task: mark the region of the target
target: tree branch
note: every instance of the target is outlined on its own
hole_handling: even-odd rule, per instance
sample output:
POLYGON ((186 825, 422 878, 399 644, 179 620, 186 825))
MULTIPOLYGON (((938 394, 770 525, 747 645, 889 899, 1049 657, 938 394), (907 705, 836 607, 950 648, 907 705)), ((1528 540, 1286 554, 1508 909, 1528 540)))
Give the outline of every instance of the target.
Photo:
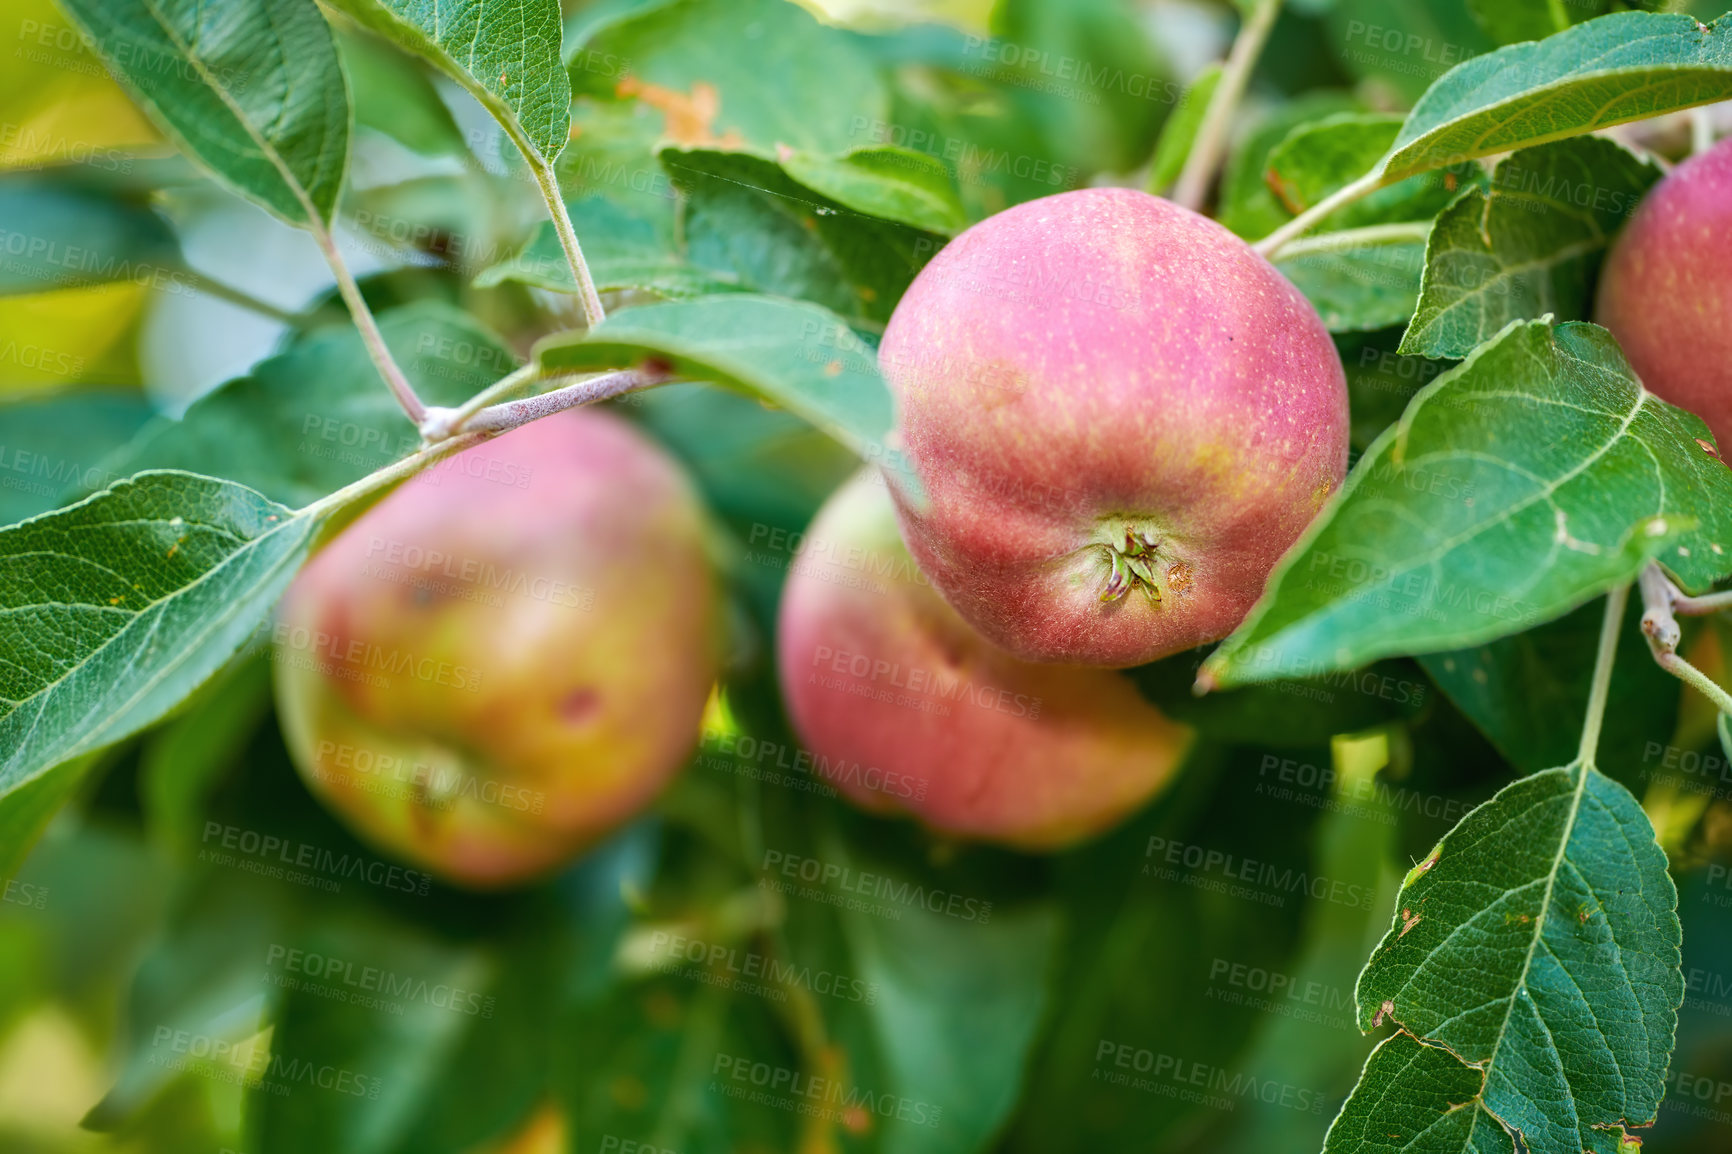
POLYGON ((1657 665, 1704 695, 1723 713, 1732 715, 1732 695, 1676 652, 1682 636, 1675 614, 1680 611, 1697 615, 1724 608, 1731 598, 1728 594, 1715 594, 1700 598, 1686 597, 1664 573, 1657 563, 1651 562, 1643 570, 1639 579, 1644 601, 1644 612, 1641 625, 1657 665))
POLYGON ((1171 197, 1174 202, 1193 211, 1200 211, 1224 151, 1233 116, 1281 7, 1281 0, 1256 0, 1256 5, 1245 19, 1235 39, 1171 197))

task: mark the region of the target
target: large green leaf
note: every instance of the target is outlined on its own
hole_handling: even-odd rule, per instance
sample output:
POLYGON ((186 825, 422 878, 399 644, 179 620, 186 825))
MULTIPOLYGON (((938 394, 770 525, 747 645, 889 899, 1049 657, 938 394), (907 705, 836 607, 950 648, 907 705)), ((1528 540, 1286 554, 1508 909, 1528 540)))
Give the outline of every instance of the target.
MULTIPOLYGON (((316 331, 195 402, 181 419, 159 418, 102 465, 104 474, 123 476, 146 469, 181 469, 237 481, 277 501, 296 506, 315 501, 413 452, 421 442, 418 433, 380 382, 356 331, 345 325, 316 331)), ((383 313, 379 323, 388 347, 422 398, 430 404, 455 405, 515 368, 516 358, 479 321, 440 302, 419 302, 383 313)))
POLYGON ((888 449, 894 424, 894 402, 879 372, 874 350, 837 316, 815 305, 747 294, 724 294, 691 300, 652 305, 616 312, 588 335, 557 335, 537 345, 536 358, 549 371, 588 370, 654 361, 676 376, 717 382, 747 393, 798 415, 869 460, 899 469, 900 457, 888 449))
MULTIPOLYGON (((1395 142, 1402 125, 1401 117, 1374 113, 1342 113, 1296 127, 1268 155, 1266 181, 1284 206, 1294 214, 1307 210, 1374 167, 1395 142)), ((1462 183, 1478 179, 1478 166, 1466 165, 1438 174, 1424 173, 1382 188, 1328 217, 1324 229, 1346 229, 1391 222, 1429 220, 1446 207, 1459 191, 1462 183)))
POLYGON ((559 0, 331 0, 333 6, 408 50, 429 59, 471 93, 506 128, 533 163, 550 164, 566 146, 570 124, 570 85, 561 60, 562 28, 559 0))
POLYGON ((1648 557, 1658 555, 1687 586, 1703 589, 1732 567, 1732 474, 1707 448, 1705 425, 1644 390, 1606 330, 1579 322, 1554 328, 1542 321, 1514 325, 1416 396, 1397 425, 1385 431, 1361 459, 1342 490, 1280 564, 1246 621, 1204 665, 1203 680, 1221 685, 1355 667, 1378 657, 1455 649, 1515 633, 1557 617, 1634 575, 1648 557))
POLYGON ((0 183, 0 242, 4 243, 6 259, 0 262, 0 296, 33 293, 120 281, 149 284, 183 269, 178 241, 164 219, 146 206, 65 182, 13 179, 0 183))
POLYGON ((1586 318, 1593 280, 1605 249, 1661 172, 1609 140, 1590 137, 1559 141, 1518 152, 1499 163, 1488 192, 1475 187, 1442 214, 1430 236, 1421 298, 1399 352, 1435 357, 1460 358, 1510 323, 1550 314, 1565 320, 1586 318))
POLYGON ((922 264, 944 243, 942 236, 857 212, 795 181, 777 165, 745 153, 669 149, 659 154, 677 187, 687 195, 683 227, 688 260, 718 278, 754 291, 810 300, 850 318, 884 323, 922 264))
POLYGON ((330 223, 346 167, 351 118, 347 90, 331 32, 313 0, 254 0, 244 3, 204 3, 193 0, 64 0, 63 8, 81 25, 108 67, 153 118, 187 152, 231 186, 294 225, 330 223))
POLYGON ((306 557, 323 515, 293 511, 231 482, 167 471, 144 473, 70 507, 0 530, 0 758, 0 800, 65 761, 128 736, 160 717, 213 673, 251 635, 306 557))
POLYGON ((1632 796, 1588 763, 1549 770, 1514 783, 1469 815, 1407 876, 1390 930, 1359 979, 1355 1000, 1362 1030, 1394 1021, 1412 1038, 1387 1042, 1375 1053, 1325 1145, 1329 1154, 1399 1150, 1411 1153, 1514 1151, 1513 1133, 1531 1154, 1618 1154, 1626 1128, 1651 1124, 1663 1094, 1683 989, 1676 891, 1648 818, 1632 796))
POLYGON ((863 215, 890 220, 938 234, 953 235, 969 224, 949 170, 937 157, 897 146, 855 149, 841 156, 784 149, 779 157, 782 168, 796 181, 863 215))
POLYGON ((1382 167, 1385 183, 1434 168, 1538 144, 1732 97, 1732 18, 1724 17, 1708 27, 1685 15, 1624 12, 1590 21, 1538 42, 1513 45, 1464 62, 1439 78, 1415 105, 1382 167))

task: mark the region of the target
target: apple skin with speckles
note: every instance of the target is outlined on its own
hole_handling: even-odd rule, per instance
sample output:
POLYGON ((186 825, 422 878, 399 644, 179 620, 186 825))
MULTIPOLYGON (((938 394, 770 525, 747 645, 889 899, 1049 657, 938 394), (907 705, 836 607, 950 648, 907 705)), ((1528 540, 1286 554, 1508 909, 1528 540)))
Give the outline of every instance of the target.
POLYGON ((1218 223, 1134 189, 1101 188, 1068 192, 1019 205, 964 231, 923 269, 895 310, 880 349, 881 366, 899 403, 900 449, 923 484, 923 499, 899 493, 898 510, 907 545, 935 585, 970 624, 1005 649, 1027 660, 1127 668, 1228 635, 1258 598, 1268 574, 1344 478, 1349 439, 1348 396, 1340 357, 1313 306, 1271 265, 1218 223))
POLYGON ((867 471, 832 495, 808 530, 783 592, 777 635, 784 702, 816 775, 869 813, 912 815, 939 834, 1036 851, 1056 850, 1101 833, 1147 801, 1173 777, 1194 736, 1143 699, 1129 679, 1110 670, 1021 662, 981 637, 931 588, 900 540, 892 502, 878 476, 867 471))
POLYGON ((550 416, 461 452, 399 487, 344 530, 297 576, 280 609, 275 632, 275 682, 282 727, 295 763, 308 787, 363 840, 453 883, 479 889, 520 883, 558 867, 645 808, 689 757, 717 671, 720 606, 699 499, 676 463, 627 421, 587 408, 550 416))
POLYGON ((1723 454, 1732 443, 1732 138, 1679 165, 1649 192, 1617 239, 1603 269, 1598 291, 1595 320, 1613 333, 1644 385, 1660 398, 1698 414, 1707 423, 1723 454))

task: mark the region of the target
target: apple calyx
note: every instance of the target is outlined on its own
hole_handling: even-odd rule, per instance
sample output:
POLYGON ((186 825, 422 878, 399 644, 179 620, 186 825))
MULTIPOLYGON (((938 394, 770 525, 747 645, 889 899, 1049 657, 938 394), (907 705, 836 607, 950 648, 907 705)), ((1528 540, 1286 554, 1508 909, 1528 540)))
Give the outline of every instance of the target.
POLYGON ((1117 601, 1134 590, 1141 590, 1153 605, 1162 602, 1163 585, 1175 593, 1182 593, 1190 584, 1190 567, 1177 559, 1163 562, 1162 549, 1165 539, 1159 529, 1150 524, 1110 517, 1102 522, 1103 538, 1090 547, 1104 550, 1108 566, 1099 599, 1103 604, 1117 601))

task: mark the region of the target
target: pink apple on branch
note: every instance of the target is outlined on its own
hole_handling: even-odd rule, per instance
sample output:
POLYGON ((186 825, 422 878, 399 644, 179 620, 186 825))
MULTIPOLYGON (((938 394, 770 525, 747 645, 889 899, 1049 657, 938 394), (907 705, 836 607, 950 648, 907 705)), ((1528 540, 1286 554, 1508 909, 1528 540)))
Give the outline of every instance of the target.
POLYGON ((1156 197, 1127 189, 1087 189, 1029 202, 987 219, 954 239, 919 275, 892 315, 881 349, 882 368, 899 401, 903 444, 929 500, 898 502, 908 547, 946 599, 981 633, 1023 659, 1120 667, 1140 664, 1227 635, 1257 598, 1269 571, 1344 477, 1348 437, 1346 378, 1330 336, 1311 305, 1277 270, 1219 224, 1156 197))
POLYGON ((936 831, 1028 849, 1057 849, 1106 829, 1145 802, 1171 778, 1189 746, 1192 734, 1146 702, 1127 679, 1110 671, 1022 662, 977 635, 928 584, 900 541, 890 500, 878 475, 866 471, 832 495, 813 523, 784 589, 779 628, 779 667, 789 716, 814 760, 814 771, 858 805, 872 812, 911 814, 936 831))
POLYGON ((667 455, 622 419, 592 408, 553 415, 466 450, 396 490, 344 531, 300 574, 283 603, 276 632, 278 705, 290 750, 309 787, 365 840, 452 881, 481 888, 518 882, 554 868, 628 820, 661 791, 692 750, 717 667, 719 598, 705 546, 705 517, 687 478, 667 455))

